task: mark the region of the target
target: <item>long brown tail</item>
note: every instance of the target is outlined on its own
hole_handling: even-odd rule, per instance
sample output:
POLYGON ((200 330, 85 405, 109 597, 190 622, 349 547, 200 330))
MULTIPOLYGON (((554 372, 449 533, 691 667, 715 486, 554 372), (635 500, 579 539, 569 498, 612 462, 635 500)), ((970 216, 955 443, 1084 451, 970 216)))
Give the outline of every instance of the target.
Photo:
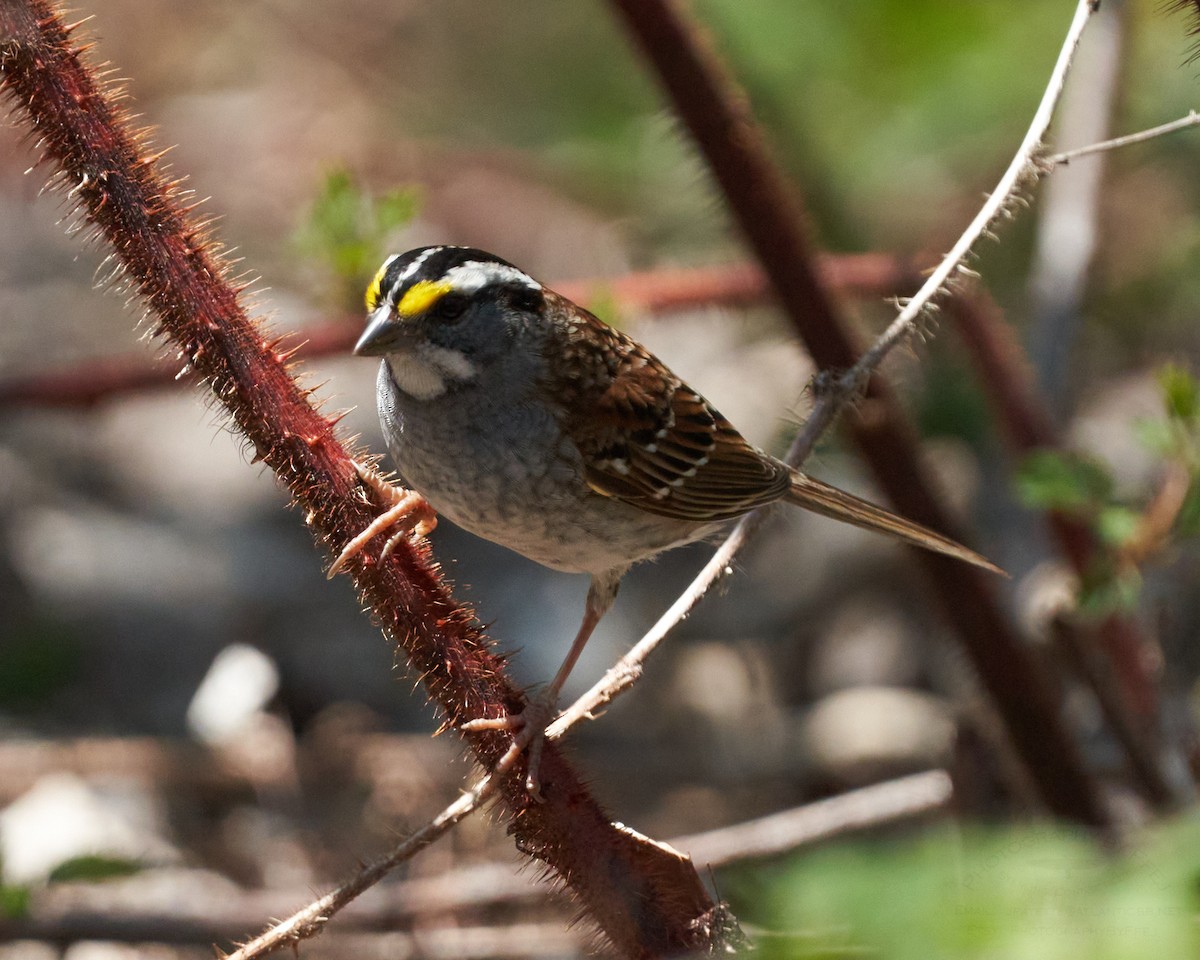
POLYGON ((868 502, 799 472, 793 470, 790 489, 784 497, 787 501, 821 515, 869 530, 882 533, 910 544, 958 559, 984 569, 1006 576, 1004 571, 980 555, 953 540, 868 502))

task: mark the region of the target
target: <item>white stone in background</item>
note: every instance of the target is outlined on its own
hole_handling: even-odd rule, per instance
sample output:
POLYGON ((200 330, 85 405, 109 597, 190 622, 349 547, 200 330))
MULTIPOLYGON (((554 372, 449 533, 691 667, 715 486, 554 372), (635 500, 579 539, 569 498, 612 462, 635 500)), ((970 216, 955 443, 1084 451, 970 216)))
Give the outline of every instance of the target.
POLYGON ((862 783, 903 770, 912 770, 945 765, 950 757, 955 737, 955 724, 948 706, 935 696, 901 688, 876 686, 862 686, 834 693, 818 702, 803 719, 799 732, 804 749, 818 771, 843 783, 862 783))
POLYGON ((57 948, 47 943, 28 940, 20 940, 0 945, 0 960, 60 960, 60 954, 57 948))
POLYGON ((710 641, 686 644, 679 653, 672 686, 672 701, 683 708, 686 725, 679 733, 694 742, 684 747, 698 747, 715 773, 726 779, 750 778, 787 768, 791 758, 787 718, 771 681, 768 656, 753 640, 735 644, 710 641))
POLYGON ((148 794, 130 785, 101 789, 71 774, 59 773, 45 776, 0 813, 0 855, 5 883, 24 884, 43 881, 61 863, 84 856, 102 856, 148 863, 159 863, 178 860, 178 852, 157 832, 161 816, 148 794))
POLYGON ((232 644, 217 655, 193 697, 187 712, 187 724, 192 733, 204 743, 215 746, 227 742, 248 727, 278 691, 280 680, 278 670, 273 660, 258 649, 244 644, 232 644))
POLYGON ((680 652, 673 691, 678 702, 694 714, 705 718, 718 725, 731 723, 759 710, 767 694, 752 673, 749 665, 737 650, 725 643, 709 642, 691 644, 680 652))
MULTIPOLYGON (((115 877, 103 883, 81 883, 56 886, 38 893, 37 909, 45 909, 56 916, 69 912, 92 913, 112 913, 117 904, 136 904, 139 909, 148 913, 160 912, 181 917, 209 917, 212 903, 231 902, 246 892, 238 884, 213 870, 178 864, 149 868, 124 877, 115 877)), ((178 955, 172 954, 173 960, 179 960, 178 955)), ((0 960, 9 960, 1 955, 0 960)))
POLYGON ((185 533, 153 521, 78 502, 54 507, 34 505, 15 512, 10 528, 13 563, 33 592, 67 608, 77 604, 136 602, 150 596, 175 604, 194 602, 198 598, 225 595, 234 576, 227 558, 214 546, 189 540, 185 533))
POLYGON ((812 691, 819 695, 862 685, 898 686, 915 683, 921 671, 913 624, 891 604, 856 594, 834 616, 816 643, 809 671, 808 683, 812 691))

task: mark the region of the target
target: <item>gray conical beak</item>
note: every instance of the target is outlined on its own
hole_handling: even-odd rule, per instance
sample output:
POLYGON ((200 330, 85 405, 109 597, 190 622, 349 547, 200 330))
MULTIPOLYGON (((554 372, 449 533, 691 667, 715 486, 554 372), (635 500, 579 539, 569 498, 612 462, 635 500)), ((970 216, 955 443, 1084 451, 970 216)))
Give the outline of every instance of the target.
POLYGON ((379 307, 370 315, 366 328, 355 345, 353 353, 359 356, 382 356, 394 349, 402 333, 401 326, 395 319, 390 307, 385 304, 379 307))

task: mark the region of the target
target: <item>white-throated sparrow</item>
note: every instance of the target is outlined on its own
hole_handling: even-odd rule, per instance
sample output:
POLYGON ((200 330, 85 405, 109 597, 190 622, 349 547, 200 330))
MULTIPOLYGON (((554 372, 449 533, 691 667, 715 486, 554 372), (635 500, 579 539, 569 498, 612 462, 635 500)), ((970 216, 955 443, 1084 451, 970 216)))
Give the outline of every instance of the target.
MULTIPOLYGON (((434 245, 387 258, 365 295, 369 321, 354 353, 382 357, 376 394, 383 431, 402 480, 458 525, 553 568, 591 575, 584 621, 556 677, 520 716, 471 721, 466 728, 518 730, 504 766, 530 746, 527 781, 536 792, 537 753, 562 685, 596 625, 615 598, 619 580, 632 563, 707 536, 756 507, 780 500, 996 571, 987 560, 950 539, 792 469, 749 443, 705 400, 641 345, 495 255, 471 248, 434 245)), ((371 538, 411 511, 414 499, 388 495, 395 506, 346 548, 330 570, 332 575, 371 538)), ((431 526, 427 515, 419 520, 417 533, 431 526)))

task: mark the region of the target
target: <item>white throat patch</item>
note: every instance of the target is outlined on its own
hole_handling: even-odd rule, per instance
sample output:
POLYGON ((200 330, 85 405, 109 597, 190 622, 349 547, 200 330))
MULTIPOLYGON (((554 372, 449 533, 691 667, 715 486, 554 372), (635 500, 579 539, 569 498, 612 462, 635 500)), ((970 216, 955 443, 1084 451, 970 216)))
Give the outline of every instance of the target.
POLYGON ((478 371, 474 364, 459 351, 423 342, 410 351, 390 354, 386 358, 394 381, 401 390, 418 400, 432 400, 445 393, 448 381, 464 382, 476 378, 478 371))

